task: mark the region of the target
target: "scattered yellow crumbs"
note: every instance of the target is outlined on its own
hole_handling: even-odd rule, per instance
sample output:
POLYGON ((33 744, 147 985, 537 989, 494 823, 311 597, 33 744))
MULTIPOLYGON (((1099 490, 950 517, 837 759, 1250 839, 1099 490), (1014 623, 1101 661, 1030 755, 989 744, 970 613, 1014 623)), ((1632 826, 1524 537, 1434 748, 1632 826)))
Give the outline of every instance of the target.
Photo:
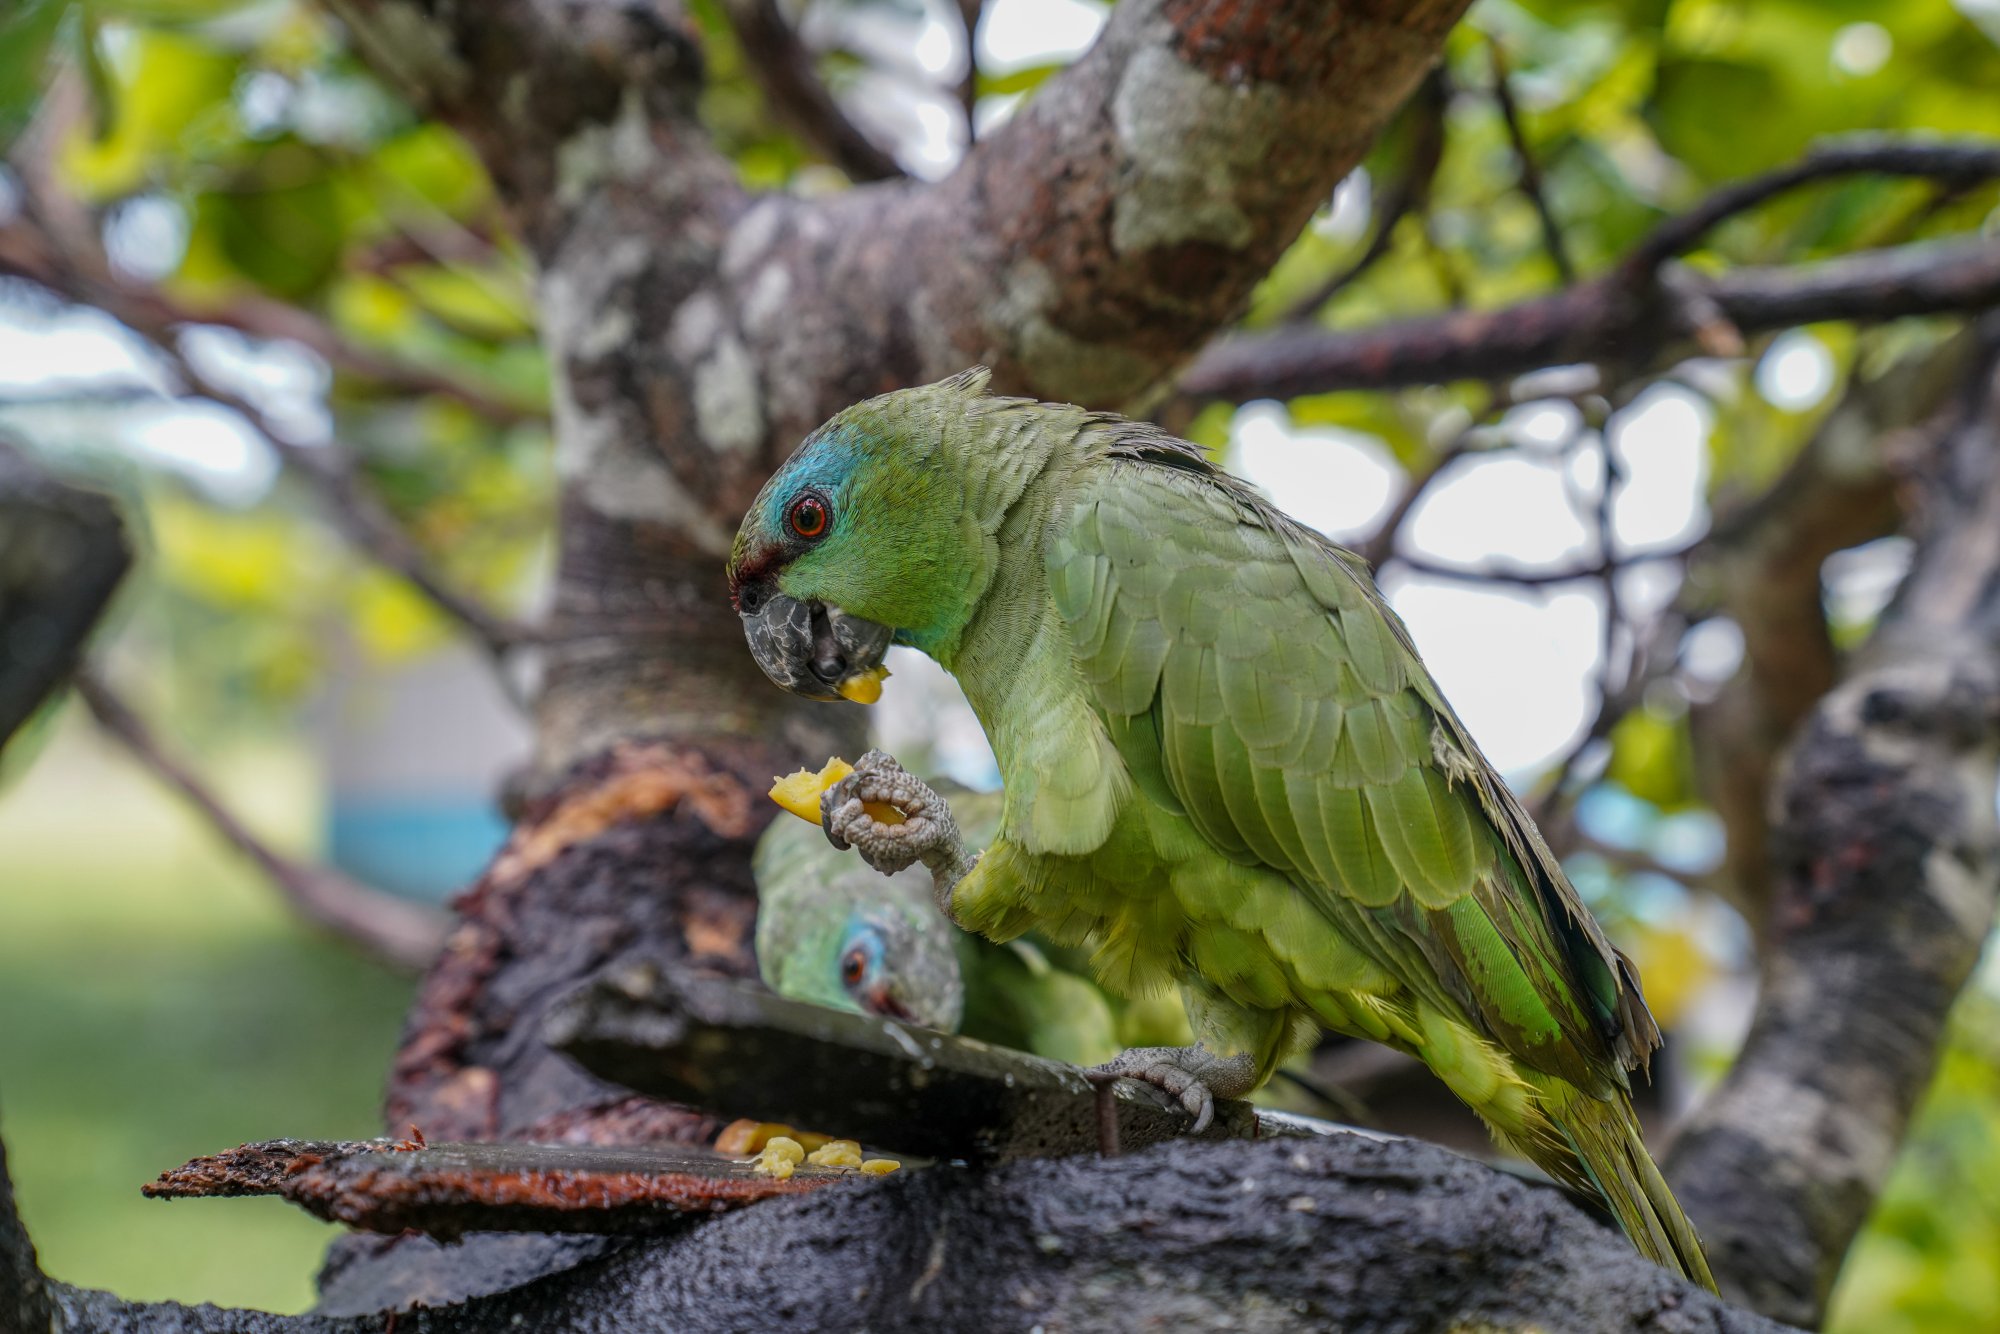
POLYGON ((761 1123, 744 1120, 730 1124, 716 1142, 717 1151, 733 1154, 755 1141, 761 1147, 749 1164, 754 1173, 783 1181, 793 1176, 801 1163, 836 1171, 857 1171, 872 1177, 900 1170, 901 1161, 884 1158, 864 1160, 857 1140, 834 1140, 822 1135, 802 1135, 797 1140, 790 1135, 767 1133, 791 1129, 779 1123, 761 1123), (815 1146, 809 1154, 800 1139, 815 1141, 815 1146))
POLYGON ((837 692, 846 699, 863 704, 874 704, 880 699, 882 692, 882 683, 890 674, 886 667, 878 665, 868 670, 848 677, 836 685, 837 692))
MULTIPOLYGON (((816 824, 822 823, 820 799, 824 792, 852 772, 852 766, 842 759, 833 756, 816 774, 803 768, 783 777, 775 778, 768 794, 773 801, 792 814, 816 824)), ((864 802, 864 810, 873 818, 884 825, 905 823, 906 815, 893 807, 879 802, 864 802)))
POLYGON ((855 1168, 863 1166, 859 1143, 852 1140, 833 1140, 808 1154, 806 1161, 812 1165, 829 1168, 855 1168))
POLYGON ((775 1136, 769 1140, 752 1164, 752 1171, 782 1181, 792 1176, 796 1167, 805 1157, 805 1150, 796 1140, 785 1136, 775 1136))
POLYGON ((714 1143, 715 1151, 726 1156, 737 1157, 759 1154, 774 1137, 789 1137, 809 1151, 818 1149, 832 1141, 830 1136, 813 1132, 800 1131, 787 1124, 738 1119, 724 1128, 714 1143))

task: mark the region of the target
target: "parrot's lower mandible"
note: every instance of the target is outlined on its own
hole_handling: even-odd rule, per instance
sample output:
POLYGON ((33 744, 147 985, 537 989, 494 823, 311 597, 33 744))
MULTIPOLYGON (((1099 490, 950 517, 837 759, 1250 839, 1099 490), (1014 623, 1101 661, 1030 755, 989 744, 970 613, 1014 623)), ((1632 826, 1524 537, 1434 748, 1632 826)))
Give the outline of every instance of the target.
POLYGON ((991 741, 1006 789, 999 833, 977 856, 962 843, 946 802, 883 755, 869 755, 824 797, 827 836, 887 872, 923 862, 948 917, 998 941, 1035 929, 1062 943, 1088 943, 1099 980, 1122 995, 1179 986, 1197 1045, 1127 1051, 1108 1067, 1168 1088, 1205 1121, 1213 1098, 1249 1092, 1322 1028, 1374 1040, 1416 1055, 1484 1119, 1499 1141, 1571 1187, 1601 1196, 1641 1252, 1712 1289, 1700 1243, 1643 1145, 1628 1086, 1660 1041, 1630 964, 1604 937, 1530 819, 1445 701, 1360 559, 1287 517, 1192 445, 1144 424, 1068 406, 989 396, 983 369, 849 407, 811 435, 766 485, 742 522, 728 566, 731 590, 759 665, 780 686, 827 700, 875 672, 891 641, 924 651, 956 676, 991 741), (909 818, 885 825, 862 802, 888 802, 909 818))

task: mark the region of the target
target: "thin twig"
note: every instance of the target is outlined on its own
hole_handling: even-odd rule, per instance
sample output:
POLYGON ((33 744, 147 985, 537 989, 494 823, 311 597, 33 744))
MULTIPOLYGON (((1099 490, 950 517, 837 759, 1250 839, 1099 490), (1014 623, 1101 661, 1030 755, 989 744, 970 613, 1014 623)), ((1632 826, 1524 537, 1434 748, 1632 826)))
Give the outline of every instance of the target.
POLYGON ((100 309, 149 338, 187 324, 220 326, 257 338, 290 341, 306 347, 336 370, 399 391, 445 397, 484 418, 505 424, 542 419, 538 409, 458 378, 396 360, 352 342, 313 314, 293 305, 252 294, 239 294, 221 305, 197 307, 158 288, 114 273, 100 254, 81 253, 76 243, 57 245, 49 228, 35 226, 36 211, 24 206, 20 218, 0 227, 0 275, 23 278, 68 300, 100 309))
POLYGON ((1573 283, 1576 273, 1560 225, 1549 202, 1539 164, 1528 143, 1509 81, 1509 71, 1503 49, 1496 37, 1489 40, 1494 98, 1512 144, 1518 164, 1518 186, 1533 207, 1540 222, 1545 248, 1564 286, 1573 283))
POLYGON ((325 506, 328 515, 354 545, 378 563, 402 576, 436 607, 464 627, 495 657, 538 637, 531 628, 495 612, 450 584, 395 518, 359 483, 352 456, 335 444, 308 446, 291 441, 260 406, 197 370, 171 336, 150 339, 189 392, 236 412, 256 431, 289 472, 307 482, 325 506))
POLYGON ((773 114, 815 150, 858 182, 899 178, 905 174, 892 155, 874 141, 845 113, 819 75, 813 55, 774 0, 724 0, 722 7, 742 45, 746 65, 763 90, 773 114))
POLYGON ((1642 564, 1685 560, 1693 549, 1693 544, 1671 548, 1632 552, 1612 560, 1600 559, 1585 564, 1545 570, 1522 569, 1511 564, 1496 563, 1478 567, 1456 566, 1402 553, 1391 555, 1389 562, 1413 574, 1475 584, 1497 584, 1536 589, 1571 583, 1601 581, 1608 574, 1642 564))
POLYGON ((966 65, 956 90, 965 120, 967 147, 976 141, 976 112, 979 73, 976 46, 977 32, 984 8, 984 0, 957 0, 957 9, 960 17, 965 40, 966 65))
POLYGON ((1572 827, 1564 855, 1585 854, 1597 857, 1623 873, 1652 875, 1673 881, 1691 890, 1706 890, 1712 888, 1714 880, 1713 872, 1693 871, 1672 865, 1645 851, 1609 842, 1572 827))
POLYGON ((1409 113, 1415 118, 1402 172, 1376 199, 1373 212, 1374 229, 1365 250, 1352 262, 1288 304, 1271 322, 1281 325, 1304 321, 1366 273, 1392 250, 1398 226, 1405 217, 1426 207, 1445 146, 1445 114, 1450 100, 1450 85, 1443 65, 1437 66, 1414 95, 1409 113))
POLYGON ((1891 138, 1860 137, 1823 144, 1789 167, 1722 187, 1685 212, 1663 221, 1620 262, 1624 273, 1650 275, 1668 260, 1686 252, 1719 224, 1799 186, 1843 175, 1882 175, 1928 179, 1949 186, 1971 185, 2000 177, 2000 145, 1985 142, 1933 143, 1891 138))
POLYGON ((98 723, 129 750, 135 759, 189 802, 233 849, 257 865, 301 917, 360 945, 384 959, 413 970, 427 965, 441 947, 447 923, 441 913, 360 883, 336 871, 297 862, 273 849, 253 832, 193 772, 167 753, 138 717, 90 666, 77 671, 72 684, 98 723))
POLYGON ((1494 419, 1514 404, 1511 392, 1504 386, 1491 390, 1486 407, 1442 448, 1434 452, 1424 464, 1412 470, 1403 490, 1370 535, 1355 545, 1354 550, 1372 566, 1379 565, 1395 553, 1400 533, 1416 505, 1441 475, 1474 448, 1481 434, 1494 419))

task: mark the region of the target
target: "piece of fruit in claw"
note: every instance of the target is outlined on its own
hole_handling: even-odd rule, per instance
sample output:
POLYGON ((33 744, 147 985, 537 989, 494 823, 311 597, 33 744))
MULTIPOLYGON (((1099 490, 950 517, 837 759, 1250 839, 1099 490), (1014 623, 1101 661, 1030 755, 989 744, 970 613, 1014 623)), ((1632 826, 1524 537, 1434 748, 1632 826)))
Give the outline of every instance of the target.
MULTIPOLYGON (((852 766, 838 757, 832 757, 817 774, 803 768, 787 776, 776 778, 768 794, 772 800, 788 811, 815 824, 822 823, 820 800, 823 793, 853 771, 852 766)), ((879 823, 892 825, 906 822, 906 816, 894 807, 878 802, 863 802, 863 809, 879 823)))
POLYGON ((852 675, 839 682, 835 688, 840 695, 853 702, 864 704, 875 704, 881 697, 882 683, 890 674, 886 667, 878 665, 863 672, 852 675))

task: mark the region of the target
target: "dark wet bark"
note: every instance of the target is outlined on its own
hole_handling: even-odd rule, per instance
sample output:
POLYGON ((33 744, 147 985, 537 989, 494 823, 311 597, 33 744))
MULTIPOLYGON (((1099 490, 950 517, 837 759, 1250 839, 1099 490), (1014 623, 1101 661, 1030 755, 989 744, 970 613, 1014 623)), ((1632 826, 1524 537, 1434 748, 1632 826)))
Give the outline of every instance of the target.
MULTIPOLYGON (((634 1243, 522 1288, 450 1307, 402 1312, 393 1325, 398 1334, 453 1334, 522 1328, 550 1334, 867 1329, 880 1331, 1029 1328, 1076 1331, 1338 1329, 1393 1332, 1475 1328, 1666 1334, 1777 1331, 1780 1327, 1701 1292, 1638 1257, 1621 1238, 1586 1218, 1559 1196, 1419 1142, 1337 1138, 1161 1146, 1119 1159, 1027 1159, 986 1171, 944 1167, 772 1201, 714 1220, 681 1237, 634 1243)), ((382 1334, 383 1314, 341 1319, 129 1304, 57 1285, 56 1300, 69 1334, 382 1334)))

